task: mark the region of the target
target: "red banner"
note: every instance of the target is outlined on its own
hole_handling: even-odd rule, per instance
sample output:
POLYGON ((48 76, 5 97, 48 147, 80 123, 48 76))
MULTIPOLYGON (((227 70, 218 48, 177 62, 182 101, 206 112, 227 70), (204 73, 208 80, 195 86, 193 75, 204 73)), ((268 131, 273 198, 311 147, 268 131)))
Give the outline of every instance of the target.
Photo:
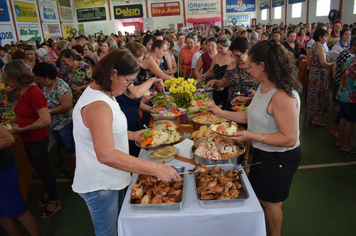
POLYGON ((161 16, 167 16, 176 15, 180 15, 180 2, 162 2, 160 3, 151 3, 151 13, 152 17, 161 16))

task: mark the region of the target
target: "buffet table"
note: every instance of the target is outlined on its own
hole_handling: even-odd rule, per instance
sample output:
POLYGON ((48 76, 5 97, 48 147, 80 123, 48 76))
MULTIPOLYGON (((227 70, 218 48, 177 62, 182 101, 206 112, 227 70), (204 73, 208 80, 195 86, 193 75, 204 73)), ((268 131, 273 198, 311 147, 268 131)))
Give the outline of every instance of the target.
MULTIPOLYGON (((118 220, 118 236, 154 235, 184 236, 195 235, 213 236, 220 235, 259 236, 266 236, 264 213, 252 188, 244 172, 243 176, 250 198, 246 200, 246 205, 240 207, 228 208, 202 208, 197 201, 194 186, 193 176, 189 175, 186 178, 183 207, 181 211, 175 212, 153 213, 136 213, 132 211, 129 202, 131 186, 135 183, 138 175, 133 173, 132 182, 128 189, 118 220)), ((175 159, 166 165, 179 166, 185 166, 187 170, 195 168, 192 164, 179 161, 175 159)), ((141 150, 139 158, 148 160, 145 150, 141 150)))

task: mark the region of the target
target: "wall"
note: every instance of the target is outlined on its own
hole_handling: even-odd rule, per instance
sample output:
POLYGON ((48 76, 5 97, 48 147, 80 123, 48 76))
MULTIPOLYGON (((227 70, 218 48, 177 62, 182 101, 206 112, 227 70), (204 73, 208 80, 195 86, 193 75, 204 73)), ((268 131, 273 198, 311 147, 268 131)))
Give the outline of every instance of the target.
POLYGON ((152 20, 152 28, 150 29, 155 29, 168 28, 169 25, 172 24, 174 25, 174 29, 177 30, 177 24, 180 23, 184 24, 183 4, 183 0, 149 0, 147 5, 148 9, 148 14, 152 20), (158 16, 152 17, 151 6, 152 3, 169 3, 171 2, 179 2, 180 8, 180 15, 164 16, 158 16))

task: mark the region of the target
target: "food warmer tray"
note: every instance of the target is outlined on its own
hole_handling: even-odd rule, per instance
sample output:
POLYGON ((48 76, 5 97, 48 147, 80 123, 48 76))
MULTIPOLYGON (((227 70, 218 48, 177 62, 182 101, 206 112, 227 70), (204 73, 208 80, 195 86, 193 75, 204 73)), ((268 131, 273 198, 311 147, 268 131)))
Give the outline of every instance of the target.
MULTIPOLYGON (((198 194, 196 183, 196 178, 197 172, 194 176, 194 184, 196 195, 196 197, 201 207, 206 208, 218 208, 237 207, 242 206, 246 204, 246 200, 250 197, 244 181, 241 175, 240 173, 238 182, 242 185, 242 188, 238 191, 240 191, 239 197, 237 199, 225 200, 200 200, 198 194)), ((220 166, 222 170, 228 171, 229 170, 234 169, 241 170, 235 165, 218 165, 220 166)), ((210 165, 206 167, 210 169, 212 171, 215 165, 210 165)))
MULTIPOLYGON (((182 176, 183 180, 182 197, 182 201, 179 203, 172 203, 152 204, 133 204, 131 195, 130 194, 129 202, 128 202, 133 212, 147 213, 162 212, 169 212, 178 211, 182 210, 185 197, 186 177, 185 173, 182 176)), ((183 166, 179 166, 181 167, 175 167, 178 173, 185 172, 185 167, 183 166)), ((136 184, 138 182, 137 181, 138 177, 136 180, 136 184)), ((127 190, 130 191, 131 189, 127 190)))

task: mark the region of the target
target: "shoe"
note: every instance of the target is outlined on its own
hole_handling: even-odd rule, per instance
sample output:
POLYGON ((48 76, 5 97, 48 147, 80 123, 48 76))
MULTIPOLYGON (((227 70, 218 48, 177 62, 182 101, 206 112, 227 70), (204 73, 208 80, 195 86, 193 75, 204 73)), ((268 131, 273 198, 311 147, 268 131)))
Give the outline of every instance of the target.
POLYGON ((46 218, 50 217, 61 209, 61 203, 59 199, 55 200, 57 201, 49 201, 48 204, 51 204, 56 206, 56 208, 52 211, 47 210, 47 209, 41 214, 41 218, 46 218))
POLYGON ((42 207, 47 205, 49 201, 49 194, 47 191, 44 196, 38 203, 38 207, 42 207))
POLYGON ((328 126, 324 123, 320 121, 311 121, 310 123, 317 127, 325 127, 328 126))
POLYGON ((352 149, 348 151, 340 149, 343 153, 344 152, 351 154, 356 154, 356 148, 352 148, 352 149))

